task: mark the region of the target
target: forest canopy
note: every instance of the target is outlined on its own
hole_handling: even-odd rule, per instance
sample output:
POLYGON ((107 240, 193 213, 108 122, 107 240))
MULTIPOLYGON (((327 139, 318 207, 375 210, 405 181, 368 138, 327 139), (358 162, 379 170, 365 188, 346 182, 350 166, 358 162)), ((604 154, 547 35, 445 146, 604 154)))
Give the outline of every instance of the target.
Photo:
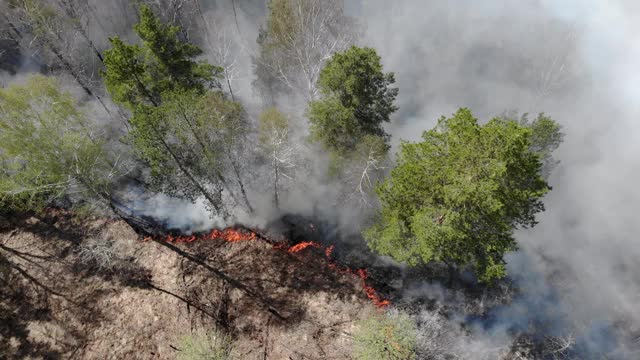
MULTIPOLYGON (((117 131, 106 131, 104 124, 89 118, 82 105, 51 76, 33 76, 25 84, 0 91, 0 160, 4 164, 0 180, 0 198, 6 208, 22 211, 44 207, 54 199, 66 198, 78 203, 99 201, 101 209, 136 218, 127 206, 136 192, 146 198, 156 195, 193 202, 203 199, 210 217, 236 223, 240 213, 258 217, 256 203, 264 211, 280 212, 284 203, 296 202, 296 194, 317 192, 319 188, 336 189, 327 199, 337 206, 346 206, 370 224, 360 229, 369 246, 378 253, 415 266, 439 261, 460 269, 473 268, 480 280, 489 281, 506 276, 504 255, 518 247, 513 234, 517 228, 535 226, 535 215, 544 209, 542 198, 551 188, 546 181, 557 162, 551 154, 562 142, 561 126, 544 113, 533 119, 508 112, 481 125, 465 107, 450 117, 440 119, 436 128, 424 132, 422 142, 402 142, 395 160, 388 155, 392 138, 386 128, 398 111, 394 72, 384 72, 383 60, 374 48, 357 46, 360 26, 333 2, 273 0, 259 38, 253 84, 263 103, 259 107, 234 96, 228 63, 210 64, 202 48, 189 39, 184 29, 146 4, 139 7, 139 18, 133 29, 138 39, 130 44, 117 35, 109 37, 109 48, 101 51, 87 41, 102 65, 99 70, 107 98, 99 87, 86 90, 103 105, 113 124, 116 116, 124 125, 117 131), (303 99, 303 105, 292 109, 281 98, 303 99), (322 27, 312 20, 320 15, 323 20, 322 27), (228 84, 228 91, 221 87, 222 80, 228 84)), ((43 34, 69 31, 62 22, 49 23, 27 3, 12 8, 24 19, 32 18, 43 34)), ((82 71, 62 55, 68 69, 82 71)), ((52 37, 46 44, 51 51, 57 49, 52 37)), ((84 88, 89 85, 77 76, 78 84, 84 88)), ((46 16, 57 18, 55 10, 46 16)))
POLYGON ((536 225, 535 214, 543 210, 542 196, 551 189, 542 176, 542 163, 539 154, 531 150, 534 131, 516 121, 496 118, 481 126, 468 109, 460 109, 452 117, 439 119, 437 127, 422 134, 423 142, 401 144, 396 166, 388 179, 375 190, 383 203, 378 219, 364 234, 371 247, 380 253, 413 265, 438 261, 463 267, 471 266, 482 281, 489 281, 506 276, 503 255, 517 248, 513 233, 517 227, 530 227, 536 225))
MULTIPOLYGON (((587 138, 597 121, 617 112, 584 105, 618 86, 594 86, 592 67, 582 48, 591 35, 586 23, 569 24, 536 0, 504 8, 468 2, 301 0, 234 1, 202 0, 140 1, 121 0, 0 0, 0 283, 0 358, 76 357, 102 358, 112 350, 106 357, 413 359, 567 359, 594 349, 584 344, 604 335, 623 333, 630 322, 612 320, 604 332, 591 310, 608 310, 606 300, 580 304, 587 283, 620 277, 606 286, 628 292, 610 313, 632 314, 633 287, 626 287, 630 266, 586 273, 581 267, 588 260, 604 266, 618 261, 619 250, 607 248, 612 261, 598 263, 600 254, 568 253, 590 235, 594 249, 602 250, 599 238, 626 221, 622 217, 600 227, 598 217, 616 204, 592 210, 588 205, 608 201, 590 184, 600 167, 586 167, 610 142, 562 151, 566 165, 556 172, 565 131, 557 120, 581 122, 570 130, 587 138), (566 191, 579 174, 585 182, 566 191)), ((608 335, 596 346, 609 347, 608 335)))

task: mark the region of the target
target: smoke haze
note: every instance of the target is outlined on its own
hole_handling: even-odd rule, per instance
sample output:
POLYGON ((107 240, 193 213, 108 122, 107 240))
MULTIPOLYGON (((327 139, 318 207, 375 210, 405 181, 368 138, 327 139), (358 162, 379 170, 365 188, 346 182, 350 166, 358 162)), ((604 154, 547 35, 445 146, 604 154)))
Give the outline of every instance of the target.
MULTIPOLYGON (((345 10, 361 20, 365 28, 361 43, 376 48, 387 70, 396 72, 399 110, 389 127, 395 152, 400 140, 415 141, 443 115, 449 115, 460 107, 469 107, 482 122, 511 109, 533 114, 544 112, 564 126, 565 140, 554 156, 561 161, 549 180, 554 189, 545 198, 546 211, 538 216, 539 224, 533 229, 517 233, 520 250, 507 256, 508 270, 522 291, 511 305, 491 311, 491 321, 471 322, 472 337, 461 336, 454 345, 460 358, 493 358, 512 341, 509 329, 526 329, 532 321, 544 321, 560 334, 574 331, 579 357, 640 359, 640 349, 629 340, 640 335, 640 222, 635 217, 639 209, 640 149, 640 70, 640 4, 634 0, 393 0, 346 0, 345 10)), ((266 3, 258 0, 236 1, 235 10, 231 1, 202 1, 204 14, 211 20, 210 34, 219 34, 231 42, 229 59, 235 67, 234 90, 253 117, 262 107, 251 87, 254 79, 252 56, 256 56, 258 27, 265 23, 266 3), (214 32, 214 24, 225 33, 214 32)), ((199 231, 223 224, 220 220, 209 218, 202 201, 194 205, 158 196, 136 206, 176 227, 199 231)), ((96 14, 94 39, 100 48, 107 48, 107 36, 118 34, 134 42, 130 29, 136 17, 127 1, 89 1, 96 14)), ((358 222, 335 209, 332 200, 339 195, 335 188, 311 181, 305 189, 295 188, 283 201, 282 210, 308 215, 319 209, 332 213, 348 225, 358 222)), ((276 217, 262 188, 252 188, 261 219, 237 215, 249 225, 262 225, 276 217)), ((445 303, 451 299, 438 284, 428 284, 406 292, 411 296, 421 293, 445 303)), ((201 35, 193 34, 209 61, 216 64, 219 58, 201 35)), ((448 329, 468 319, 426 321, 448 329)), ((324 172, 326 158, 319 158, 310 173, 324 172)), ((303 110, 305 105, 292 99, 287 108, 303 110)))
POLYGON ((598 358, 604 352, 635 359, 640 353, 612 353, 612 324, 624 321, 624 327, 634 333, 640 329, 639 241, 640 224, 635 218, 640 198, 636 183, 640 177, 638 115, 640 45, 637 41, 640 27, 635 20, 640 16, 640 7, 633 1, 463 1, 364 1, 363 17, 367 25, 367 42, 379 51, 388 70, 396 72, 400 94, 399 101, 401 109, 391 130, 394 139, 417 140, 423 131, 432 127, 439 116, 451 114, 460 106, 469 107, 481 121, 511 109, 532 113, 545 112, 564 126, 565 141, 555 155, 562 162, 549 180, 554 190, 544 199, 547 210, 538 217, 540 224, 532 230, 519 232, 517 237, 521 250, 508 257, 510 271, 524 290, 521 299, 498 315, 502 324, 534 319, 548 313, 564 326, 581 328, 586 353, 598 358))
MULTIPOLYGON (((345 9, 360 20, 366 28, 361 43, 374 47, 381 56, 386 70, 396 72, 400 110, 389 127, 395 151, 400 140, 417 141, 422 132, 432 127, 439 116, 451 114, 459 107, 469 107, 482 122, 511 109, 535 115, 543 111, 563 125, 566 139, 554 156, 561 161, 550 178, 553 190, 545 199, 546 211, 539 215, 538 227, 517 233, 520 250, 508 256, 508 270, 522 291, 510 306, 495 309, 491 315, 492 321, 472 325, 473 338, 461 337, 455 346, 460 357, 495 358, 512 340, 509 329, 525 330, 532 321, 544 321, 556 336, 576 331, 576 350, 581 356, 631 358, 640 356, 628 347, 627 338, 640 330, 640 282, 636 275, 640 269, 640 246, 636 237, 640 230, 640 223, 634 219, 640 198, 636 185, 640 172, 640 164, 635 158, 640 146, 637 119, 640 114, 638 96, 640 44, 633 43, 640 34, 640 26, 633 21, 640 15, 640 7, 632 1, 530 0, 526 1, 414 0, 354 0, 346 2, 345 9)), ((251 90, 252 70, 245 54, 255 54, 255 44, 249 41, 257 32, 265 8, 261 1, 238 2, 239 29, 234 35, 238 44, 238 57, 239 93, 243 100, 256 104, 251 90)), ((305 215, 318 209, 331 209, 336 190, 314 183, 312 191, 295 189, 283 205, 284 210, 305 215)), ((450 301, 438 285, 425 285, 420 291, 435 299, 450 301)), ((172 218, 173 225, 190 224, 204 211, 187 211, 188 216, 172 218)), ((217 3, 208 10, 231 14, 231 8, 217 3)), ((301 110, 305 105, 289 99, 288 108, 301 110)), ((236 26, 229 16, 223 16, 225 30, 236 26)), ((214 223, 203 216, 197 221, 205 227, 214 223)), ((263 216, 266 220, 273 209, 264 205, 263 216)))

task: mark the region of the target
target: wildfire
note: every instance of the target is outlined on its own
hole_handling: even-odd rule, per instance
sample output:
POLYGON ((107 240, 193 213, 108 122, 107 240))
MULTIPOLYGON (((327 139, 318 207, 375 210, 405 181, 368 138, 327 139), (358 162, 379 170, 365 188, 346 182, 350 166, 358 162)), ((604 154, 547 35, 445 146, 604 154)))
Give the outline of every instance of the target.
POLYGON ((257 239, 256 233, 252 232, 239 231, 231 228, 228 228, 222 231, 214 229, 209 235, 209 239, 222 239, 228 242, 248 241, 257 239))
POLYGON ((315 247, 319 248, 322 246, 319 244, 314 242, 308 241, 310 242, 302 242, 291 247, 286 250, 290 253, 297 253, 309 247, 315 247))
MULTIPOLYGON (((390 305, 390 301, 381 298, 372 286, 367 285, 366 281, 368 277, 368 273, 366 269, 353 270, 349 268, 340 266, 330 259, 334 250, 334 246, 325 247, 318 243, 309 241, 307 242, 302 242, 290 247, 278 244, 274 245, 274 248, 285 250, 289 253, 296 254, 310 247, 321 249, 328 260, 328 266, 337 272, 343 274, 357 275, 361 279, 363 290, 376 307, 383 308, 390 305)), ((163 240, 174 244, 189 243, 196 241, 221 239, 227 242, 252 241, 258 239, 257 234, 253 231, 228 228, 223 230, 215 229, 208 233, 188 236, 183 235, 177 236, 167 235, 163 240)), ((152 237, 145 237, 144 241, 152 240, 152 237)), ((309 225, 313 228, 313 224, 309 225)))
MULTIPOLYGON (((377 293, 377 291, 371 286, 367 285, 366 281, 369 275, 367 269, 359 269, 355 271, 348 268, 341 268, 334 262, 330 260, 334 248, 333 244, 331 246, 324 248, 324 253, 327 259, 329 259, 329 267, 342 274, 354 274, 360 277, 363 289, 368 297, 376 307, 383 308, 391 304, 389 300, 382 299, 377 293)), ((288 253, 298 253, 307 248, 312 247, 322 249, 323 245, 310 241, 308 242, 302 242, 287 249, 288 253)))
POLYGON ((366 284, 366 280, 368 277, 368 273, 366 269, 358 269, 357 272, 362 281, 362 285, 365 292, 368 298, 373 302, 376 307, 382 308, 390 305, 390 301, 383 299, 379 296, 374 288, 366 284))
MULTIPOLYGON (((197 235, 183 236, 176 236, 168 235, 163 239, 167 242, 176 244, 183 243, 190 243, 199 240, 210 240, 221 239, 228 242, 248 241, 257 239, 256 233, 249 231, 239 230, 231 228, 229 228, 222 230, 214 229, 209 233, 197 235)), ((143 241, 148 241, 152 239, 151 237, 145 237, 143 241)))

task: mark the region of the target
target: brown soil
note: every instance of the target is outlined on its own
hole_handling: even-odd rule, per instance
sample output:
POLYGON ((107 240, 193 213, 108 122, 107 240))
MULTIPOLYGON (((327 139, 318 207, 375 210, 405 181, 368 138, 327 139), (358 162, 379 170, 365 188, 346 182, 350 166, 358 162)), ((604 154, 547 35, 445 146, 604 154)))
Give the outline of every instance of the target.
POLYGON ((196 258, 196 262, 154 241, 143 242, 125 223, 100 219, 78 222, 62 211, 50 211, 48 215, 0 223, 0 279, 2 286, 0 297, 0 358, 161 359, 173 359, 180 350, 180 338, 193 332, 200 332, 216 328, 233 338, 233 359, 350 359, 351 335, 354 321, 374 310, 362 291, 358 277, 333 272, 320 252, 310 249, 300 254, 290 254, 263 241, 226 242, 211 240, 179 245, 179 249, 196 258), (95 240, 113 242, 113 269, 100 269, 94 261, 82 261, 80 249, 95 240))

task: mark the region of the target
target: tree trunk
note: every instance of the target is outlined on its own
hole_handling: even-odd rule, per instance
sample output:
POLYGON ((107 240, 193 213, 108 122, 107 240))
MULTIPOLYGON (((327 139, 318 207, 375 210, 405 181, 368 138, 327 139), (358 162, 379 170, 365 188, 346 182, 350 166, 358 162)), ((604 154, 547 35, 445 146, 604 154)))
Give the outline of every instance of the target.
POLYGON ((273 158, 274 166, 274 197, 276 209, 279 209, 278 185, 278 170, 277 159, 275 155, 275 150, 274 152, 274 160, 273 158))
POLYGON ((228 157, 232 165, 235 174, 245 203, 251 214, 255 211, 254 210, 249 201, 246 193, 244 185, 242 181, 240 173, 237 165, 228 153, 228 157))

